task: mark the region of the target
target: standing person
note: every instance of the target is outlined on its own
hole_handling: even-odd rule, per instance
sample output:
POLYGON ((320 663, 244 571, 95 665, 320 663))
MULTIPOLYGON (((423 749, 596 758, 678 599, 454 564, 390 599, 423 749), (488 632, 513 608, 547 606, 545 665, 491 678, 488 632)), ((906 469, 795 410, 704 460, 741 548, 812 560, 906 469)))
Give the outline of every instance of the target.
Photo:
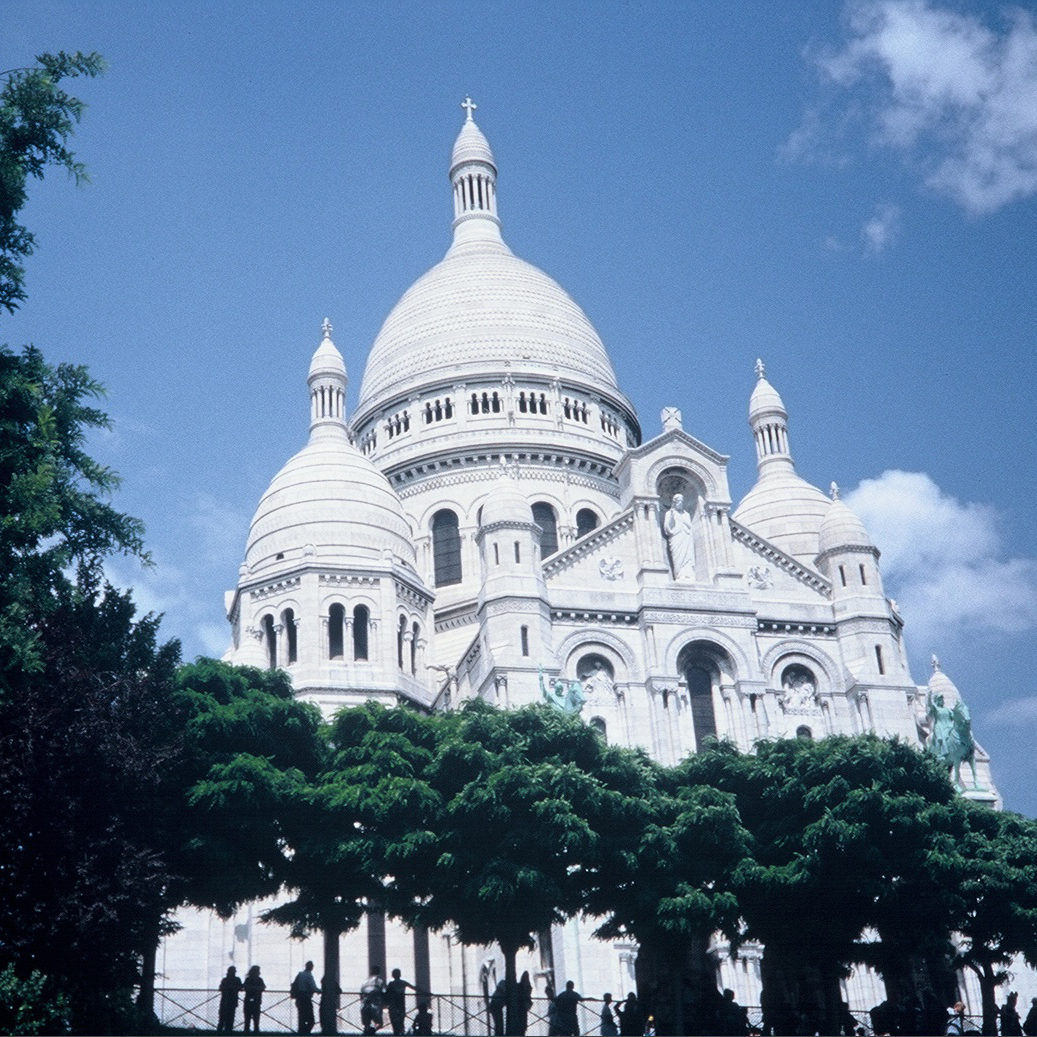
POLYGON ((954 1004, 945 1029, 946 1035, 962 1035, 965 1031, 965 1006, 963 1002, 959 1001, 954 1004))
POLYGON ((603 993, 603 1005, 600 1014, 600 1031, 601 1037, 618 1037, 619 1032, 613 1011, 612 1004, 612 996, 610 992, 603 993))
POLYGON ((250 1024, 254 1033, 258 1034, 261 1009, 262 994, 266 987, 265 983, 260 974, 260 966, 254 964, 249 970, 243 983, 244 997, 243 1003, 244 1023, 244 1033, 250 1033, 250 1024))
POLYGON ((1022 1037, 1022 1031, 1019 1014, 1016 1008, 1018 993, 1013 991, 1008 994, 1005 1004, 1001 1008, 999 1013, 1000 1023, 1000 1032, 1003 1037, 1022 1037))
POLYGON ((555 999, 555 1004, 557 1008, 560 1034, 566 1037, 579 1037, 579 1023, 577 1013, 577 1006, 584 999, 575 989, 574 981, 570 980, 566 984, 566 989, 558 994, 555 999))
POLYGON ((361 1021, 364 1027, 363 1034, 368 1035, 374 1035, 383 1024, 382 1010, 385 988, 385 984, 378 965, 371 965, 369 976, 360 989, 361 1005, 361 1021))
POLYGON ((1037 996, 1031 999, 1031 1007, 1023 1023, 1023 1033, 1028 1037, 1037 1037, 1037 996))
POLYGON ((617 1006, 617 1013, 619 1017, 619 1030, 621 1037, 643 1037, 645 1024, 645 1018, 643 1010, 635 993, 631 991, 623 1006, 617 1006))
POLYGON ((488 1010, 493 1023, 494 1031, 494 1037, 503 1037, 505 1027, 504 1018, 504 1013, 506 1002, 506 982, 502 979, 496 986, 488 1002, 488 1010))
POLYGON ((307 961, 303 970, 299 972, 293 981, 290 990, 290 996, 295 1000, 298 1012, 298 1026, 299 1034, 306 1035, 311 1033, 315 1023, 313 1007, 313 998, 318 992, 317 983, 313 974, 314 962, 307 961))
POLYGON ((229 966, 226 975, 221 981, 219 985, 220 1000, 219 1004, 217 1034, 229 1034, 233 1032, 234 1026, 234 1018, 238 1002, 238 997, 243 985, 237 974, 235 966, 229 966))
POLYGON ((319 1011, 320 1031, 322 1035, 332 1035, 337 1034, 339 999, 341 988, 334 977, 326 973, 322 978, 320 986, 320 1000, 319 1011))
POLYGON ((406 990, 409 988, 417 992, 417 988, 401 978, 401 971, 398 967, 392 970, 392 978, 385 988, 384 998, 393 1034, 398 1035, 405 1035, 406 1009, 406 990))

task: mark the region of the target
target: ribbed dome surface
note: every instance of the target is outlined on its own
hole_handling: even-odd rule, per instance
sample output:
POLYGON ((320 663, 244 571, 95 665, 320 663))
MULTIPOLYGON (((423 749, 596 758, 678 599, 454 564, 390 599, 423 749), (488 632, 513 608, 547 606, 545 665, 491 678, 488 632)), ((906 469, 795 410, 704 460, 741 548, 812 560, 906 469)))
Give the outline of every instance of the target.
POLYGON ((409 527, 398 498, 385 477, 350 445, 344 434, 316 436, 278 472, 261 500, 252 521, 245 556, 246 565, 251 569, 277 560, 277 554, 296 555, 312 546, 321 561, 361 562, 379 559, 387 548, 414 568, 416 557, 409 527))
POLYGON ((770 413, 779 412, 783 415, 787 416, 783 402, 779 394, 765 378, 760 377, 750 398, 749 409, 749 419, 751 423, 754 418, 770 413))
POLYGON ((823 554, 828 551, 849 547, 865 547, 870 548, 874 545, 859 517, 841 500, 837 499, 831 501, 820 528, 818 553, 823 554))
POLYGON ((798 476, 791 467, 786 469, 763 474, 731 516, 737 521, 788 554, 812 566, 818 553, 819 534, 823 520, 833 502, 820 490, 798 476))
POLYGON ((496 168, 494 158, 488 142, 485 136, 474 121, 469 120, 463 126, 454 144, 451 160, 451 171, 460 164, 473 161, 486 163, 496 168))
POLYGON ((413 284, 390 313, 372 347, 365 369, 358 412, 381 399, 442 378, 460 381, 480 376, 499 379, 509 362, 512 371, 565 376, 592 387, 618 391, 615 374, 602 341, 582 310, 552 278, 513 254, 500 240, 473 242, 453 247, 444 259, 413 284))

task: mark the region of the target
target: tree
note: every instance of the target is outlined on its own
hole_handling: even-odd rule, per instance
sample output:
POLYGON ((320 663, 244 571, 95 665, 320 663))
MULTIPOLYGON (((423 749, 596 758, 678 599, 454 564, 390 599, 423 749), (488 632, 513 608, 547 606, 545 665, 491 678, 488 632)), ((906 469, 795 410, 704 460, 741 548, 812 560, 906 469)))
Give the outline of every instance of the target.
POLYGON ((596 884, 606 837, 601 820, 613 814, 620 790, 610 787, 599 767, 606 748, 600 738, 580 721, 539 705, 505 713, 476 700, 441 718, 442 731, 427 778, 440 803, 427 840, 418 840, 408 873, 401 875, 397 884, 412 894, 412 920, 436 930, 453 924, 464 943, 498 943, 504 956, 507 999, 506 1033, 516 1033, 516 954, 521 947, 533 947, 535 936, 584 909, 588 886, 596 884))
POLYGON ((156 616, 137 619, 130 595, 97 584, 97 575, 81 571, 79 581, 35 624, 37 671, 26 673, 0 704, 0 840, 6 849, 0 875, 0 946, 23 981, 36 971, 53 981, 48 988, 68 995, 74 1032, 136 1032, 140 1023, 127 1015, 130 991, 137 981, 139 959, 147 945, 151 921, 162 908, 171 875, 154 839, 153 820, 166 766, 176 758, 178 717, 171 685, 180 647, 174 642, 158 645, 156 616))
POLYGON ((982 996, 984 1034, 997 1034, 996 988, 1007 979, 1007 968, 1014 956, 1021 955, 1033 966, 1037 966, 1037 822, 1010 812, 995 812, 976 804, 967 804, 968 828, 962 847, 965 866, 959 889, 961 913, 954 924, 958 935, 958 964, 971 969, 978 978, 982 996))
POLYGON ((113 553, 134 554, 146 561, 142 523, 113 509, 107 498, 119 483, 114 471, 92 460, 83 448, 88 430, 109 427, 107 415, 89 403, 104 392, 82 366, 63 364, 54 369, 46 364, 39 350, 28 346, 20 356, 0 346, 0 697, 7 696, 44 667, 42 631, 49 617, 72 595, 77 577, 96 581, 103 558, 113 553))
POLYGON ((651 1001, 658 1031, 676 1034, 725 1032, 720 1014, 724 1007, 717 988, 715 966, 707 954, 712 935, 720 930, 736 941, 740 930, 735 878, 750 854, 751 840, 739 817, 734 796, 711 787, 687 782, 681 768, 662 769, 652 766, 639 785, 625 787, 624 817, 609 827, 608 843, 615 860, 600 873, 601 884, 587 900, 592 913, 606 918, 595 934, 602 938, 634 937, 638 945, 637 970, 639 990, 651 1001))
POLYGON ((816 742, 800 738, 759 744, 755 757, 718 744, 681 765, 689 780, 710 784, 734 794, 742 821, 753 837, 753 862, 738 871, 737 892, 747 937, 763 943, 764 1019, 779 1032, 795 1032, 803 1026, 822 1032, 841 1033, 845 1022, 839 984, 852 964, 864 958, 882 964, 891 975, 915 956, 945 946, 953 921, 949 889, 957 868, 954 854, 957 801, 945 776, 925 757, 904 743, 870 737, 835 737, 816 742), (878 928, 884 939, 885 960, 860 939, 868 927, 878 928))
POLYGON ((0 93, 0 306, 12 313, 26 297, 24 289, 24 268, 19 261, 34 252, 35 236, 16 219, 27 199, 28 177, 42 179, 48 165, 63 166, 78 184, 88 179, 85 169, 67 145, 85 107, 82 101, 66 93, 58 84, 64 79, 82 76, 93 77, 104 71, 105 64, 100 54, 61 53, 37 55, 38 66, 12 70, 2 74, 7 79, 0 93))

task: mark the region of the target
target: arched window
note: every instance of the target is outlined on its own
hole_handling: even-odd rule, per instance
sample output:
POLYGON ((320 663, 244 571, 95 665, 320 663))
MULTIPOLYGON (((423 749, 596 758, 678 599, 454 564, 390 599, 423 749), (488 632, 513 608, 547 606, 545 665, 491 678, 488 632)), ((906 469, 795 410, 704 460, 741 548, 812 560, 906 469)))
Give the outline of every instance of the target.
POLYGON ((601 737, 603 741, 607 743, 607 723, 602 717, 596 716, 591 718, 589 725, 594 732, 601 737))
POLYGON ((368 634, 370 613, 366 605, 356 605, 353 611, 353 625, 352 629, 353 641, 353 657, 355 661, 365 661, 369 660, 368 647, 368 634))
POLYGON ((712 677, 710 671, 700 664, 693 662, 687 667, 686 676, 694 732, 697 746, 701 747, 704 739, 709 736, 716 736, 716 723, 713 700, 712 677))
POLYGON ((583 508, 578 511, 576 516, 577 530, 577 538, 583 537, 598 527, 599 523, 598 515, 591 509, 587 508, 583 508))
POLYGON ((404 669, 404 637, 407 625, 406 618, 400 615, 397 633, 398 666, 401 671, 404 669))
POLYGON ((281 618, 285 632, 287 648, 287 663, 290 665, 297 661, 297 635, 295 619, 293 610, 289 608, 284 611, 281 618))
POLYGON ((418 623, 414 621, 411 632, 412 635, 410 649, 410 671, 412 675, 416 676, 417 670, 417 656, 420 628, 418 623))
POLYGON ((455 513, 447 509, 437 511, 432 520, 432 531, 434 566, 434 582, 437 587, 460 583, 462 579, 461 548, 458 519, 455 513))
POLYGON ((812 729, 804 724, 796 728, 796 737, 800 739, 809 741, 813 739, 812 729))
POLYGON ((344 655, 344 635, 343 631, 345 614, 344 606, 338 603, 330 605, 328 625, 328 653, 330 659, 342 659, 344 655))
POLYGON ((542 501, 532 504, 532 512, 534 520, 540 527, 542 531, 541 538, 541 556, 546 557, 556 552, 558 548, 557 520, 555 511, 551 504, 542 501))
POLYGON ((268 666, 271 670, 277 668, 277 636, 273 616, 268 614, 261 620, 261 625, 267 649, 268 666))

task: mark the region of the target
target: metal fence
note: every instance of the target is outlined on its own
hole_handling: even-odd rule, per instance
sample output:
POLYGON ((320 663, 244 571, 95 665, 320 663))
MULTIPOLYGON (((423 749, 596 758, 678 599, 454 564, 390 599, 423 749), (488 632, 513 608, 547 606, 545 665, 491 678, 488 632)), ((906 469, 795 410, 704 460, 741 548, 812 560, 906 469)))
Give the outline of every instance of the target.
MULTIPOLYGON (((167 987, 156 990, 155 1010, 162 1025, 180 1030, 214 1031, 218 1025, 219 991, 167 987)), ((433 994, 428 1000, 433 1020, 433 1034, 475 1037, 494 1033, 485 998, 478 995, 433 994)), ((287 990, 268 990, 264 992, 259 1029, 266 1034, 297 1033, 297 1010, 287 990)), ((360 995, 345 993, 341 995, 337 1018, 337 1030, 343 1034, 360 1034, 362 1030, 360 995)), ((535 997, 528 1016, 527 1033, 530 1037, 547 1037, 549 1030, 547 1017, 548 999, 535 997)), ((580 1034, 598 1034, 600 1027, 599 1017, 602 1001, 590 998, 577 1006, 580 1034)), ((416 1012, 415 998, 409 996, 406 1030, 410 1034, 416 1012)), ((750 1024, 759 1025, 762 1015, 758 1007, 749 1007, 750 1024)), ((241 1033, 243 1020, 240 1003, 235 1018, 235 1030, 241 1033)), ((383 1011, 385 1025, 379 1030, 382 1034, 389 1032, 387 1013, 383 1011)), ((320 999, 315 999, 315 1014, 319 1017, 317 1009, 320 999)), ((319 1020, 313 1032, 320 1033, 319 1020)))
MULTIPOLYGON (((215 1031, 218 1019, 219 991, 168 987, 156 990, 155 1009, 161 1024, 178 1030, 215 1031)), ((434 994, 429 999, 434 1034, 473 1037, 494 1033, 485 998, 477 995, 434 994)), ((288 991, 267 989, 263 996, 260 1029, 263 1034, 297 1033, 297 1011, 288 991)), ((341 997, 337 1017, 337 1029, 340 1034, 360 1034, 362 1030, 360 995, 344 993, 341 997)), ((548 999, 535 997, 528 1018, 527 1034, 531 1037, 547 1037, 549 1030, 547 1018, 548 999)), ((598 1034, 601 1000, 589 999, 577 1006, 581 1034, 598 1034)), ((415 997, 409 995, 406 1032, 410 1034, 416 1010, 415 997)), ((759 1006, 749 1006, 748 1014, 750 1024, 759 1027, 763 1018, 759 1006)), ((856 1017, 865 1034, 873 1033, 867 1013, 858 1013, 856 1017)), ((966 1033, 972 1027, 977 1033, 981 1031, 981 1017, 967 1016, 966 1033)), ((240 1004, 235 1019, 235 1030, 241 1033, 243 1020, 240 1004)), ((383 1012, 385 1024, 379 1032, 389 1033, 388 1014, 383 1012)), ((320 1033, 319 1020, 313 1032, 320 1033)), ((315 999, 315 1016, 317 1011, 319 999, 315 999)))

